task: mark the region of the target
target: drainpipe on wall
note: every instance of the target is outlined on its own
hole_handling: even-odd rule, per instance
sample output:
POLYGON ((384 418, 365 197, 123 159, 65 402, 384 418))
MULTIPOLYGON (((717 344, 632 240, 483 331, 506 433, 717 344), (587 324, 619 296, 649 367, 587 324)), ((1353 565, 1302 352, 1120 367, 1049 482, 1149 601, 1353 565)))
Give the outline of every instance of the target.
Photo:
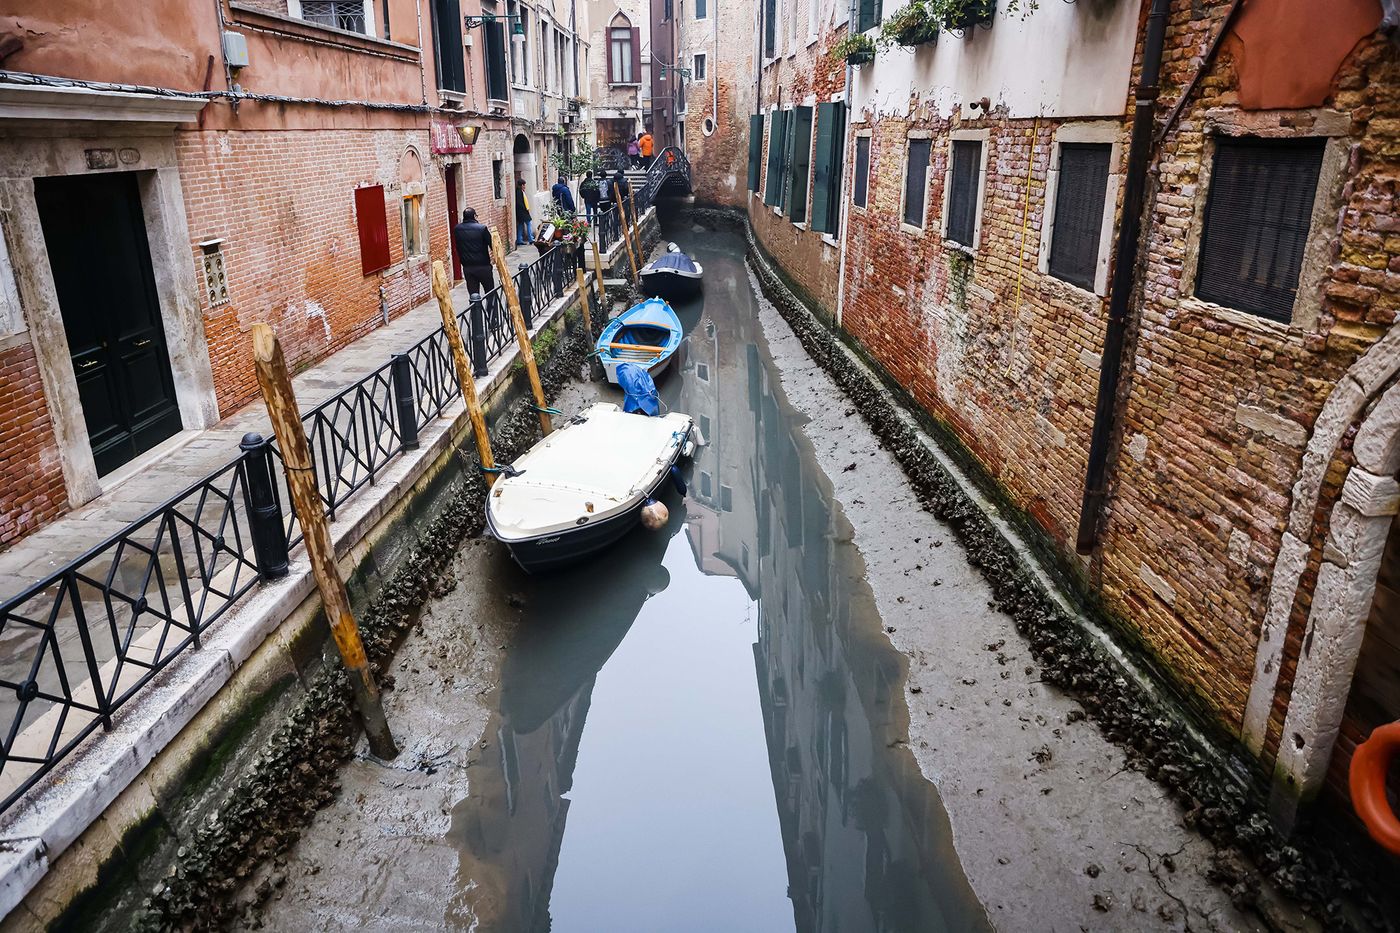
MULTIPOLYGON (((853 110, 852 104, 854 67, 848 61, 845 66, 844 99, 845 111, 842 170, 843 176, 842 183, 839 187, 841 198, 837 207, 840 250, 838 264, 838 287, 835 312, 835 327, 841 328, 843 320, 847 251, 846 223, 848 219, 846 191, 844 183, 850 139, 853 110)), ((858 5, 857 0, 850 0, 848 8, 848 36, 857 26, 858 5)))
POLYGON ((1136 103, 1127 165, 1123 209, 1117 240, 1118 249, 1110 295, 1107 328, 1101 360, 1098 392, 1076 543, 1076 551, 1083 556, 1092 553, 1097 544, 1103 506, 1106 498, 1107 462, 1120 417, 1118 401, 1129 308, 1136 275, 1148 165, 1153 140, 1154 120, 1169 0, 1153 0, 1146 27, 1142 71, 1135 95, 1136 103))
POLYGON ((420 67, 420 87, 423 105, 427 106, 426 87, 426 76, 424 56, 422 21, 421 0, 416 0, 415 7, 417 18, 417 31, 420 67))

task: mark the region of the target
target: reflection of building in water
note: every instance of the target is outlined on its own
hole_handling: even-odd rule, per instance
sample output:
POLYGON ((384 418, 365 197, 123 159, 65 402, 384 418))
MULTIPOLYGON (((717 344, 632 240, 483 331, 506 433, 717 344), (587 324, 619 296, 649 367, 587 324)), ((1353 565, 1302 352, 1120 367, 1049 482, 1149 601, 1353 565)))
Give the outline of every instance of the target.
POLYGON ((796 446, 800 431, 794 417, 782 408, 747 327, 758 327, 755 321, 723 322, 737 329, 717 348, 693 335, 688 366, 708 365, 729 390, 708 395, 700 378, 683 396, 693 415, 703 410, 711 419, 710 446, 697 459, 691 490, 691 542, 702 569, 739 575, 759 602, 758 640, 754 648, 774 790, 779 812, 796 926, 799 931, 870 931, 986 928, 985 914, 961 874, 942 805, 902 742, 908 733, 902 698, 903 660, 883 635, 859 556, 850 541, 844 518, 833 513, 829 481, 796 446))

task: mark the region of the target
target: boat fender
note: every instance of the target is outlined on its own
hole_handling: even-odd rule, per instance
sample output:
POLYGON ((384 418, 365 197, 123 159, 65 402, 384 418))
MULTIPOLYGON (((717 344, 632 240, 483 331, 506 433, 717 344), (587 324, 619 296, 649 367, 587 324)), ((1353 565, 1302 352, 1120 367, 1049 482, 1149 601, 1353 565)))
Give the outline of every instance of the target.
POLYGON ((641 509, 641 525, 649 531, 657 531, 665 526, 669 518, 669 511, 663 503, 649 498, 641 509))
POLYGON ((687 493, 687 486, 683 477, 677 466, 673 465, 669 469, 669 473, 672 484, 679 494, 683 496, 687 493))
POLYGON ((1400 820, 1391 807, 1387 795, 1387 775, 1391 765, 1400 755, 1400 720, 1375 728, 1368 738, 1356 747, 1349 767, 1349 788, 1354 809, 1373 839, 1392 854, 1400 855, 1400 820))

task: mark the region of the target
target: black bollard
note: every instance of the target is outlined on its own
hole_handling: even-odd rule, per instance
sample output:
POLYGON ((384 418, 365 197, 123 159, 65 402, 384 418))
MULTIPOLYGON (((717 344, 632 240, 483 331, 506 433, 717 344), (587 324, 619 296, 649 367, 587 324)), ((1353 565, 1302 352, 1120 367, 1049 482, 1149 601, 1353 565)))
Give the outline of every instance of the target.
POLYGON ((392 386, 398 415, 400 436, 404 450, 416 450, 419 445, 419 429, 417 413, 417 401, 413 386, 413 376, 410 359, 405 353, 395 353, 391 359, 392 386))
POLYGON ((280 509, 274 492, 271 444, 257 432, 245 434, 240 444, 245 502, 248 513, 255 559, 259 575, 264 581, 284 577, 288 572, 288 543, 280 509))

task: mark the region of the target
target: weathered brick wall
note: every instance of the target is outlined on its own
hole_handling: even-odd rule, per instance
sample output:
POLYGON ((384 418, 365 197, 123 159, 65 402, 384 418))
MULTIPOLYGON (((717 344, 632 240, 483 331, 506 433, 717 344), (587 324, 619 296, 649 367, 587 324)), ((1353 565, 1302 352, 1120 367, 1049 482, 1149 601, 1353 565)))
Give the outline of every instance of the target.
MULTIPOLYGON (((779 213, 762 201, 768 175, 766 141, 761 164, 759 191, 747 197, 747 211, 759 243, 809 299, 813 300, 829 315, 835 316, 840 275, 840 247, 825 240, 822 233, 810 229, 806 223, 794 224, 787 213, 779 213)), ((816 43, 809 45, 800 41, 794 54, 777 57, 763 68, 758 101, 765 116, 765 136, 771 124, 770 106, 811 105, 829 102, 845 90, 846 68, 844 62, 830 58, 829 49, 846 36, 846 25, 825 29, 816 43)), ((745 144, 735 147, 743 161, 742 186, 747 183, 747 115, 743 116, 745 144)), ((807 197, 810 217, 810 193, 814 172, 809 171, 807 197)), ((813 145, 818 134, 814 113, 813 145)))
MULTIPOLYGON (((383 323, 380 289, 391 319, 431 296, 430 259, 447 257, 449 224, 442 174, 430 157, 428 133, 418 130, 324 130, 299 131, 182 133, 177 136, 178 156, 191 236, 191 273, 201 279, 199 241, 222 238, 230 301, 224 305, 203 308, 219 408, 227 414, 258 393, 246 332, 255 321, 274 325, 293 369, 309 366, 383 323), (422 159, 428 214, 429 256, 404 263, 400 211, 400 160, 411 145, 422 159), (384 184, 391 257, 390 269, 363 276, 353 190, 371 184, 384 184)), ((490 185, 488 162, 485 183, 490 185)))
POLYGON ((688 85, 685 130, 687 155, 693 166, 693 193, 701 203, 743 207, 747 199, 747 157, 748 119, 752 109, 752 61, 740 63, 725 61, 707 66, 718 70, 718 108, 714 107, 716 82, 712 79, 688 85), (707 118, 713 120, 714 132, 707 137, 704 132, 707 118))
POLYGON ((66 510, 67 496, 57 447, 32 344, 4 337, 0 342, 0 452, 0 543, 1 547, 37 529, 66 510))

